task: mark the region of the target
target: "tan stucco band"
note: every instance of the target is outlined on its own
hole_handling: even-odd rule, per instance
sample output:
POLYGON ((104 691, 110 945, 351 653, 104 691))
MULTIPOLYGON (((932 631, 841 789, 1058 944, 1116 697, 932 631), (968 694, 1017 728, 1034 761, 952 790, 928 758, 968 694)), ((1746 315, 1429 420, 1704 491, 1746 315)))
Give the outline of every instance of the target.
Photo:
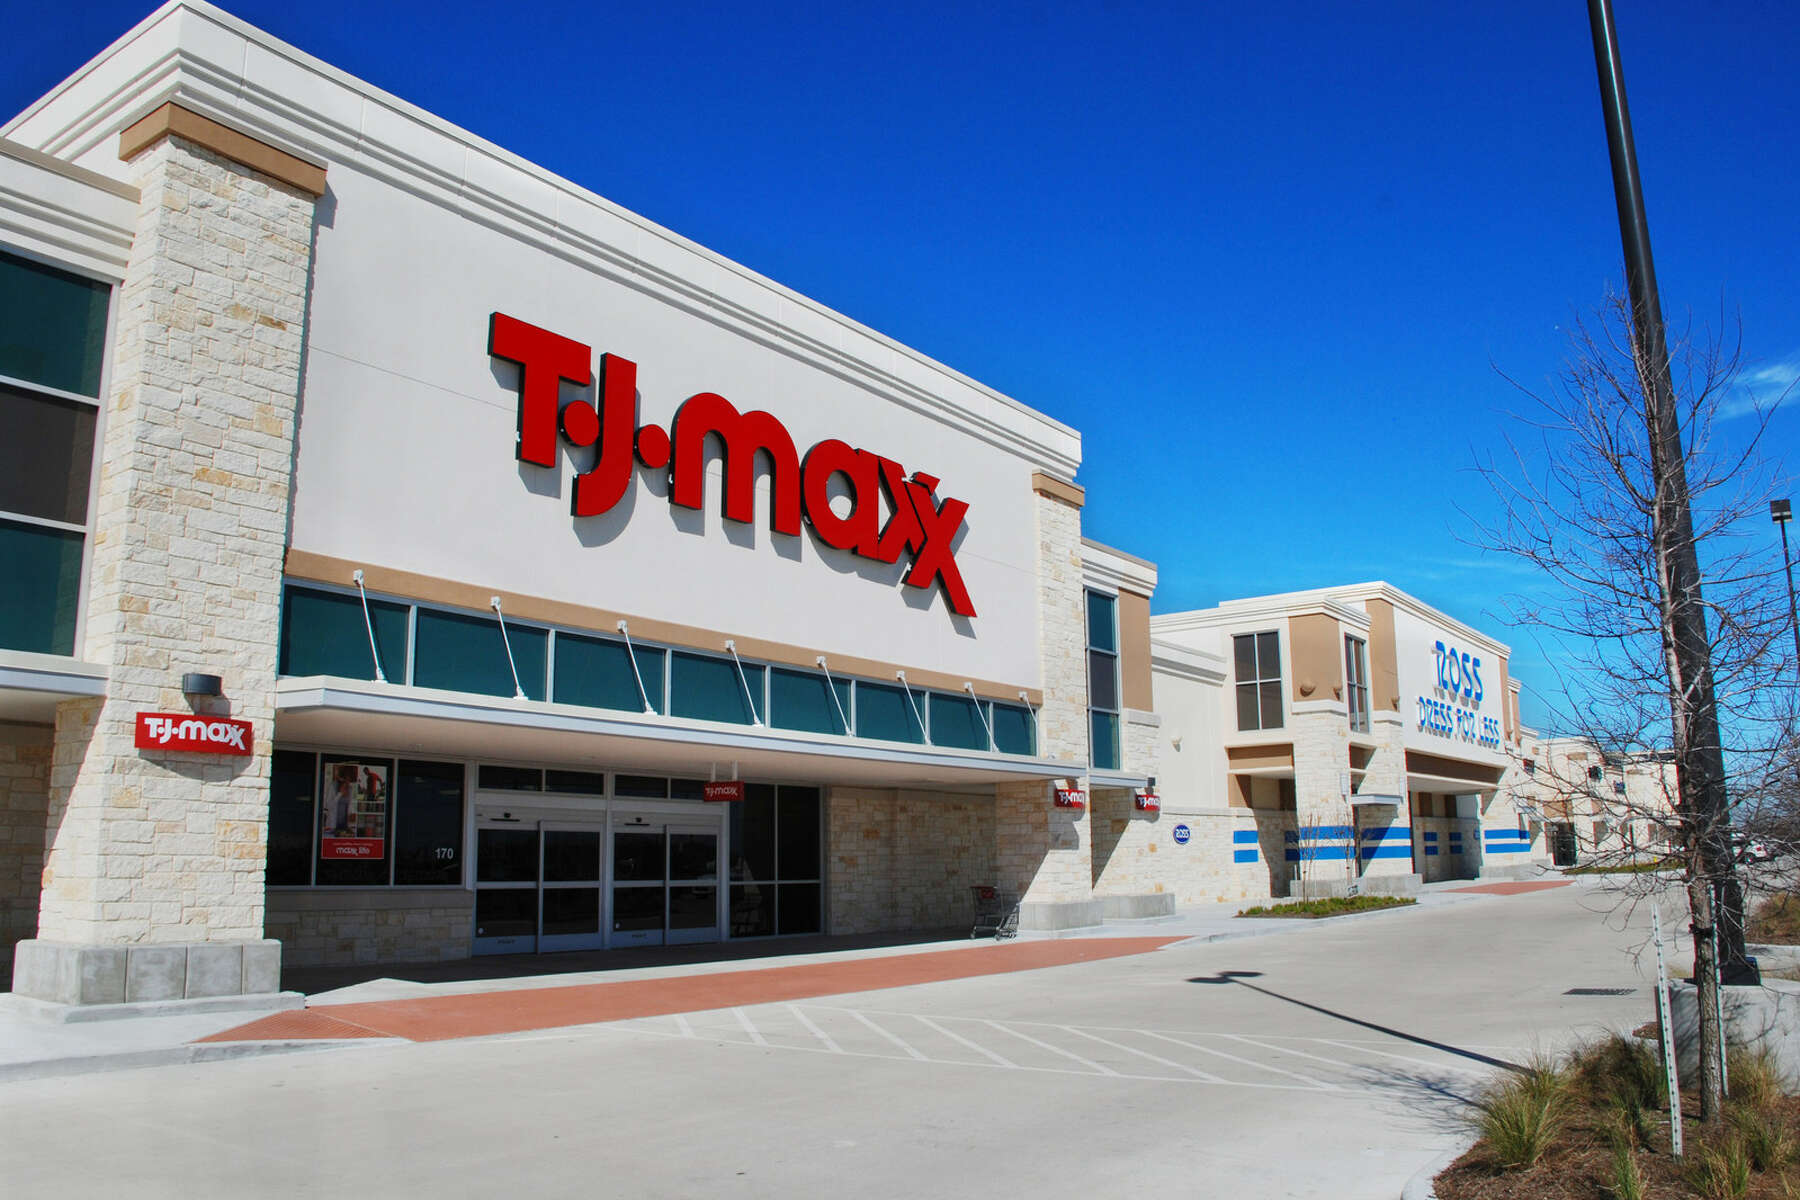
POLYGON ((1122 589, 1118 594, 1118 624, 1120 643, 1120 659, 1122 706, 1127 709, 1154 711, 1149 618, 1150 614, 1150 598, 1122 589))
POLYGON ((531 596, 355 562, 291 548, 287 551, 285 574, 294 579, 349 586, 354 571, 362 569, 367 589, 394 597, 476 611, 488 611, 490 597, 498 594, 508 617, 616 636, 618 621, 626 620, 632 638, 717 654, 724 652, 724 640, 732 639, 740 656, 816 671, 816 659, 823 654, 833 675, 854 675, 886 682, 894 682, 897 671, 905 671, 910 686, 961 693, 966 680, 982 698, 1017 704, 1021 690, 1034 708, 1043 706, 1042 689, 968 677, 792 645, 531 596))
POLYGON ((1416 751, 1408 750, 1405 755, 1406 768, 1409 774, 1430 776, 1442 779, 1467 781, 1474 790, 1488 790, 1498 787, 1505 768, 1416 751))
POLYGON ((1042 472, 1035 472, 1032 477, 1032 487, 1034 492, 1062 501, 1076 508, 1083 507, 1085 502, 1085 488, 1042 472))
POLYGON ((1292 769, 1295 764, 1292 743, 1273 745, 1230 747, 1226 750, 1229 769, 1237 770, 1280 768, 1292 769))
POLYGON ((169 101, 121 132, 119 154, 121 160, 129 161, 163 138, 173 135, 298 189, 316 199, 325 193, 326 168, 309 162, 169 101))
POLYGON ((1368 651, 1373 709, 1398 712, 1400 708, 1400 693, 1393 603, 1384 599, 1370 599, 1365 603, 1369 617, 1369 636, 1368 651))
POLYGON ((1342 643, 1337 619, 1321 613, 1296 614, 1289 619, 1294 693, 1296 700, 1343 699, 1342 643))

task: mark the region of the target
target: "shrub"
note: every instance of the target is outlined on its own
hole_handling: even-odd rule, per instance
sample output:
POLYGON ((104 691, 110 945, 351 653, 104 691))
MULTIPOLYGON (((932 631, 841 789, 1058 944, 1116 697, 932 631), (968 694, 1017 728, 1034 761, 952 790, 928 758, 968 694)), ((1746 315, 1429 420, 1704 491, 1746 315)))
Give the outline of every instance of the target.
POLYGON ((1643 1200, 1645 1181, 1634 1152, 1629 1145, 1615 1144, 1613 1151, 1610 1188, 1615 1200, 1643 1200))
POLYGON ((1717 1145, 1702 1146, 1692 1158, 1686 1173, 1690 1187, 1708 1200, 1743 1200, 1749 1189, 1751 1170, 1749 1155, 1741 1138, 1733 1134, 1717 1145))
POLYGON ((1740 1141, 1752 1167, 1758 1172, 1778 1170, 1794 1159, 1797 1148, 1795 1138, 1780 1117, 1765 1110, 1741 1104, 1733 1107, 1729 1117, 1736 1140, 1740 1141))
POLYGON ((1749 1051, 1733 1046, 1728 1052, 1728 1073, 1731 1097, 1756 1109, 1767 1109, 1776 1103, 1785 1092, 1779 1070, 1770 1056, 1765 1053, 1749 1051))
POLYGON ((1615 1104, 1629 1112, 1659 1111, 1667 1102, 1666 1076, 1656 1052, 1643 1042, 1614 1035, 1580 1049, 1571 1054, 1570 1065, 1575 1082, 1584 1096, 1594 1102, 1615 1104))

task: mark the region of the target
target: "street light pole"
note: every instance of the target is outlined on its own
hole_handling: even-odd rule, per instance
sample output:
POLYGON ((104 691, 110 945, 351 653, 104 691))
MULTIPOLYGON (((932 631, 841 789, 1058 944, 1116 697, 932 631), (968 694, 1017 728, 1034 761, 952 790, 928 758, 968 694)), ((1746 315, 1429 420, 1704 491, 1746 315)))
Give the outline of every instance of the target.
POLYGON ((1792 563, 1789 553, 1787 525, 1791 518, 1791 504, 1789 498, 1770 501, 1771 519, 1780 529, 1787 586, 1790 604, 1790 626, 1794 634, 1796 657, 1796 672, 1800 675, 1800 615, 1797 615, 1792 563))

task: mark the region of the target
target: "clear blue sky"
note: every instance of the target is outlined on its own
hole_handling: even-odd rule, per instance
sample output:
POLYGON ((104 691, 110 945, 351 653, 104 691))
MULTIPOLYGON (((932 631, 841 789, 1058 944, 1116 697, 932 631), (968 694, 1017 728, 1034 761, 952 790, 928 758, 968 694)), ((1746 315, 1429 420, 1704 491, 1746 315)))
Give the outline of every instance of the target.
MULTIPOLYGON (((1559 369, 1567 322, 1623 277, 1585 5, 1579 0, 1510 0, 1505 4, 1381 3, 915 5, 386 3, 360 6, 230 1, 225 7, 310 53, 453 121, 1081 429, 1087 534, 1160 564, 1159 612, 1279 590, 1381 577, 1513 642, 1520 673, 1548 675, 1526 632, 1505 627, 1495 601, 1522 577, 1465 545, 1458 510, 1490 507, 1470 461, 1495 445, 1518 401, 1495 368, 1536 384, 1559 369)), ((1787 0, 1615 0, 1664 306, 1672 322, 1741 312, 1746 359, 1765 382, 1800 371, 1796 222, 1800 192, 1800 7, 1787 0)), ((11 20, 0 53, 0 109, 15 113, 148 13, 149 3, 91 0, 11 20)), ((1774 421, 1770 448, 1792 461, 1800 423, 1790 405, 1774 421)))

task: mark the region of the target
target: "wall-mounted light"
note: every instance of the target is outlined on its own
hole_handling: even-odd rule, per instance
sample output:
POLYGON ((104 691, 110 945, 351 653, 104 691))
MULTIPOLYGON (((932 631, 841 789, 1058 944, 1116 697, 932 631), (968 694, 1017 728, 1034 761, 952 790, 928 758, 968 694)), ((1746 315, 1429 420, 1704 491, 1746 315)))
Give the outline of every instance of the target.
POLYGON ((181 689, 184 695, 190 697, 217 697, 223 695, 222 679, 219 675, 200 673, 186 673, 182 675, 181 689))

